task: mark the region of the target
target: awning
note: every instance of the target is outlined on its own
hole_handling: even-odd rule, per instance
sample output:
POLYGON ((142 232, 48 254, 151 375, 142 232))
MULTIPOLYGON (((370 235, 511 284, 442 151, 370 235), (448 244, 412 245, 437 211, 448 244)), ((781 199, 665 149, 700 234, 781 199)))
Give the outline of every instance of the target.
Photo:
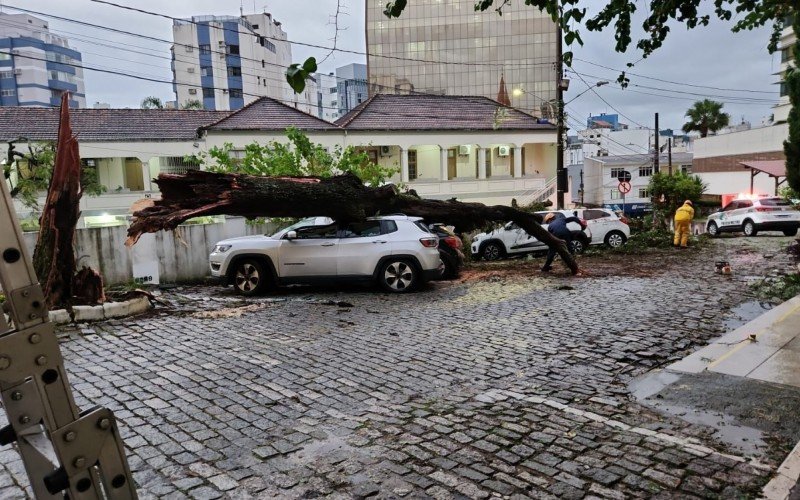
POLYGON ((786 173, 785 160, 763 160, 761 161, 755 161, 741 162, 741 165, 746 169, 750 169, 753 174, 761 173, 765 173, 772 177, 778 178, 779 177, 785 177, 786 173))

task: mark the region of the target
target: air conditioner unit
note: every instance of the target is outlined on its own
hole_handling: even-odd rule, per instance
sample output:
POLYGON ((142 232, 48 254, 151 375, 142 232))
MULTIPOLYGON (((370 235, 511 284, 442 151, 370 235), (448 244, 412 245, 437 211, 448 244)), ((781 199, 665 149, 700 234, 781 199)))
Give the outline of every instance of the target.
POLYGON ((190 73, 195 73, 195 68, 193 67, 189 67, 188 69, 187 67, 187 72, 190 73))
POLYGON ((470 153, 470 146, 468 145, 462 145, 458 147, 458 155, 461 156, 468 156, 470 153))
POLYGON ((380 156, 384 157, 386 156, 390 156, 390 146, 380 146, 379 152, 380 156))
POLYGON ((223 46, 225 45, 225 41, 221 41, 223 40, 219 41, 218 40, 218 44, 219 46, 223 46))
POLYGON ((498 156, 502 157, 506 157, 509 156, 510 152, 510 148, 507 146, 499 146, 498 149, 498 156))
POLYGON ((187 90, 190 95, 196 95, 197 93, 197 89, 193 88, 191 88, 187 90))

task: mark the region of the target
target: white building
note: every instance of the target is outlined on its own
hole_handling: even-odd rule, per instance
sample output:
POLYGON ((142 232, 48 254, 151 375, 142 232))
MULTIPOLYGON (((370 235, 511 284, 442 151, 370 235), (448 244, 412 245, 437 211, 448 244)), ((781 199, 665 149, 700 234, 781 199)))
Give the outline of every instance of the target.
POLYGON ((296 95, 285 80, 284 72, 291 63, 291 47, 281 23, 267 13, 240 16, 197 16, 187 19, 174 21, 172 55, 173 85, 179 106, 183 106, 187 101, 200 100, 206 110, 237 110, 264 95, 311 112, 316 106, 316 89, 308 88, 302 95, 296 95))
POLYGON ((316 116, 329 122, 333 122, 340 117, 338 110, 339 101, 338 98, 338 89, 337 84, 338 80, 335 74, 333 72, 326 74, 319 73, 315 75, 317 86, 317 99, 316 116))
MULTIPOLYGON (((639 215, 649 208, 651 201, 651 194, 647 188, 654 171, 652 154, 628 155, 589 157, 584 158, 583 181, 584 188, 583 203, 589 206, 601 206, 618 210, 622 210, 623 201, 626 206, 625 213, 639 215), (631 189, 628 193, 623 195, 619 188, 619 177, 625 172, 630 173, 630 183, 631 189)), ((672 166, 673 172, 683 171, 689 174, 692 170, 692 153, 672 153, 672 166)), ((660 167, 662 171, 668 171, 669 158, 667 154, 662 153, 659 158, 660 167)))
POLYGON ((49 33, 48 22, 26 14, 12 14, 0 13, 0 53, 0 94, 0 106, 24 106, 47 107, 60 105, 61 96, 66 90, 70 92, 70 106, 80 108, 86 107, 82 62, 81 53, 70 48, 67 38, 49 33))
POLYGON ((780 98, 779 102, 774 109, 774 123, 782 123, 786 121, 791 107, 785 83, 785 76, 790 66, 793 66, 793 49, 797 42, 797 35, 794 33, 790 17, 785 24, 785 27, 781 34, 779 42, 779 49, 781 56, 780 68, 778 73, 781 77, 780 82, 780 98))

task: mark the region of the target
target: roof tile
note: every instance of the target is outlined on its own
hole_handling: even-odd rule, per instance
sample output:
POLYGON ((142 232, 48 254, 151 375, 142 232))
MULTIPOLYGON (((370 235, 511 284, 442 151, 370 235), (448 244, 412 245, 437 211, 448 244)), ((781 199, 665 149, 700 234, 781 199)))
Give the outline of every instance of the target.
POLYGON ((338 130, 339 127, 322 119, 292 107, 270 97, 262 97, 204 128, 211 130, 278 130, 282 131, 289 127, 293 127, 302 130, 338 130))

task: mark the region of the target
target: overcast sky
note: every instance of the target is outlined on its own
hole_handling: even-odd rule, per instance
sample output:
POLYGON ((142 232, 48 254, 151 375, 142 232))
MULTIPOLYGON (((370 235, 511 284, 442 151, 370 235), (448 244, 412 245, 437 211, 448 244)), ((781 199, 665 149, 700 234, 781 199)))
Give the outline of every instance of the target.
MULTIPOLYGON (((576 60, 573 67, 590 85, 607 79, 611 84, 595 89, 608 103, 628 117, 623 122, 652 126, 654 112, 660 112, 660 127, 678 129, 684 122, 684 113, 694 100, 706 97, 727 102, 724 109, 736 124, 744 118, 755 125, 772 112, 769 103, 737 102, 741 98, 778 99, 774 73, 779 66, 779 57, 766 52, 769 28, 734 34, 730 32, 730 25, 718 22, 709 27, 688 31, 676 24, 663 48, 631 70, 643 76, 695 85, 732 89, 744 89, 771 93, 736 92, 681 85, 632 76, 631 83, 640 86, 621 91, 614 82, 618 73, 576 60), (703 95, 680 94, 673 91, 690 92, 703 95)), ((208 14, 237 15, 242 6, 245 13, 266 10, 282 23, 290 40, 328 46, 332 44, 334 28, 330 21, 336 9, 336 0, 197 0, 119 0, 123 4, 176 17, 208 14)), ((143 39, 47 17, 51 30, 70 38, 72 46, 81 51, 86 66, 116 70, 162 80, 171 80, 169 44, 143 39), (129 50, 116 49, 106 45, 122 46, 129 50)), ((171 41, 171 20, 82 0, 3 0, 4 11, 13 13, 14 6, 171 41)), ((115 107, 137 107, 144 97, 154 95, 164 100, 174 100, 170 84, 148 82, 86 70, 85 79, 87 103, 106 102, 115 107)), ((626 63, 640 59, 634 51, 626 55, 614 53, 613 33, 589 33, 583 30, 585 46, 574 50, 576 58, 614 68, 624 68, 626 63)), ((364 52, 364 0, 342 0, 345 14, 340 17, 338 48, 364 52)), ((568 105, 568 112, 582 123, 589 114, 616 112, 592 92, 587 92, 568 105)), ((338 52, 331 56, 320 69, 327 72, 350 62, 365 62, 365 56, 338 52)), ((292 45, 293 61, 301 61, 309 56, 324 57, 327 51, 292 45)), ((577 75, 570 74, 571 86, 564 99, 568 102, 587 88, 577 75)))

